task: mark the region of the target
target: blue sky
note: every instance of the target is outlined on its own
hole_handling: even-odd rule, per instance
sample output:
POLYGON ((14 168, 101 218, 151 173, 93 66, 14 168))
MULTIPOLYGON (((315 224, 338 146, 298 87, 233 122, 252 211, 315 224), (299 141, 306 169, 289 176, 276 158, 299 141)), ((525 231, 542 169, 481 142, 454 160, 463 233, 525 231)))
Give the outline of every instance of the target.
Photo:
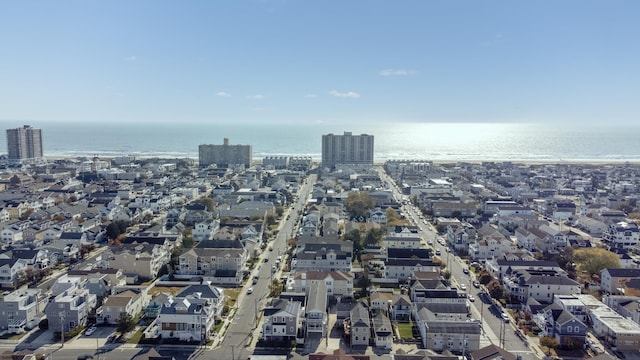
POLYGON ((404 122, 635 122, 640 111, 640 45, 640 1, 512 1, 423 1, 153 1, 4 1, 0 3, 0 119, 1 123, 61 121, 109 122, 404 122))

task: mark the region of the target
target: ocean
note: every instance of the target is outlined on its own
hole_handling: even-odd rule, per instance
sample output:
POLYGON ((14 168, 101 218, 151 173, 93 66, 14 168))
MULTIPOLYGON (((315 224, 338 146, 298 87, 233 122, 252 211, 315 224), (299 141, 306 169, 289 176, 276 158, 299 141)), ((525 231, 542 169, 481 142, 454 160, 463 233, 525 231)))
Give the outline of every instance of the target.
MULTIPOLYGON (((322 124, 192 124, 188 123, 160 124, 88 123, 63 123, 44 122, 29 124, 42 129, 44 154, 48 158, 87 156, 111 157, 122 155, 135 155, 143 157, 183 157, 198 158, 198 144, 222 144, 224 138, 229 138, 231 144, 253 145, 254 159, 270 156, 292 155, 309 156, 319 160, 321 155, 321 136, 328 133, 341 134, 346 131, 356 134, 364 133, 374 135, 375 161, 380 162, 391 159, 421 159, 437 161, 489 161, 564 162, 640 162, 640 142, 638 138, 640 126, 577 125, 503 123, 428 123, 322 124)), ((21 123, 5 124, 6 128, 20 127, 21 123)), ((0 148, 6 149, 6 140, 3 136, 0 148)))

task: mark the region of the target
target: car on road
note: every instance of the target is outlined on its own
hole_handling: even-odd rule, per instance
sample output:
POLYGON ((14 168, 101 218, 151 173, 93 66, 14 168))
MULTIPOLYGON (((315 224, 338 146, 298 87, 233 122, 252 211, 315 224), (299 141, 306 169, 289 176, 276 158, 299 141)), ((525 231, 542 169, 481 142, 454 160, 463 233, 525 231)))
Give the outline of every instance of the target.
POLYGON ((475 288, 480 288, 480 283, 477 281, 473 281, 472 284, 475 288))
POLYGON ((441 254, 441 252, 439 249, 435 251, 435 254, 438 256, 442 255, 441 254))
POLYGON ((259 275, 258 277, 257 275, 253 277, 252 283, 253 285, 257 284, 257 283, 259 279, 259 275))
POLYGON ((467 288, 465 284, 460 284, 460 289, 464 291, 468 290, 467 289, 467 288))
POLYGON ((88 328, 85 331, 85 335, 88 336, 90 336, 98 329, 94 326, 92 326, 88 328))
POLYGON ((471 294, 468 295, 468 299, 470 302, 474 302, 475 301, 475 297, 471 294))
POLYGON ((463 267, 463 273, 465 274, 469 274, 470 270, 469 272, 469 269, 465 267, 464 269, 463 267))
POLYGON ((253 293, 253 287, 249 287, 251 288, 248 288, 247 293, 249 295, 253 293))
POLYGON ((433 245, 433 241, 431 240, 429 240, 427 241, 428 245, 433 245))
POLYGON ((264 259, 264 262, 268 262, 269 260, 268 256, 267 258, 266 256, 264 259))
POLYGON ((501 318, 502 318, 504 322, 509 322, 510 320, 509 315, 504 312, 501 313, 501 318))

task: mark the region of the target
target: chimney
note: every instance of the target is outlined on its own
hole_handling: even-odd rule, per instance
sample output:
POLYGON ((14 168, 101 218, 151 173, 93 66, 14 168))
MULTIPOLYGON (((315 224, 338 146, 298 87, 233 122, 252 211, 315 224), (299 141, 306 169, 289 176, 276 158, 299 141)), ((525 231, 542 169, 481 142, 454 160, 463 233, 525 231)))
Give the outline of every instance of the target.
POLYGON ((229 144, 229 140, 228 138, 224 138, 223 145, 228 146, 229 144))

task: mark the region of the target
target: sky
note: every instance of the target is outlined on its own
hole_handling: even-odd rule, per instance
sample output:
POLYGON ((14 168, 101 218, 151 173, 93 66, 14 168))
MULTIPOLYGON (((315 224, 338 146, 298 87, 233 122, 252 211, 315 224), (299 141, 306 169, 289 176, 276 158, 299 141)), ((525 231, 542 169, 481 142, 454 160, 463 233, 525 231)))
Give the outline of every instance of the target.
POLYGON ((311 1, 272 0, 196 1, 6 1, 0 2, 0 123, 16 125, 52 121, 146 123, 179 122, 298 123, 492 122, 637 123, 640 106, 640 1, 541 0, 537 1, 418 0, 414 1, 341 0, 311 1))

